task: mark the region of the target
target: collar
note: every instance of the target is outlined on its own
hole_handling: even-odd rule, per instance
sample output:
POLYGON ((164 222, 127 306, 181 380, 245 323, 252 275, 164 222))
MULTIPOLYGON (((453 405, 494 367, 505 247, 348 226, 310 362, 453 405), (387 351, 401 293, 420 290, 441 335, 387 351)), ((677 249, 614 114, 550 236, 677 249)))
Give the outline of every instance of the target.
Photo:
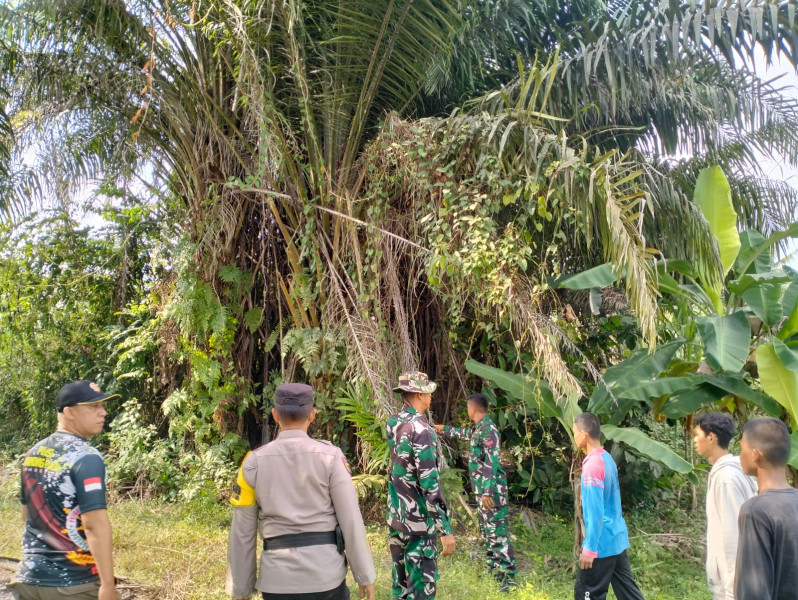
POLYGON ((407 404, 403 404, 403 411, 408 413, 412 415, 419 415, 418 411, 417 411, 411 406, 407 404))
POLYGON ((292 429, 290 430, 281 430, 278 435, 277 439, 286 439, 305 438, 309 437, 306 431, 299 429, 292 429))
POLYGON ((730 465, 735 465, 740 468, 742 468, 739 461, 739 457, 729 453, 724 455, 717 459, 710 470, 710 472, 715 471, 730 465))
POLYGON ((601 454, 605 452, 604 448, 600 446, 599 446, 586 455, 582 462, 582 466, 583 465, 595 454, 601 454))
POLYGON ((479 425, 488 424, 492 424, 492 419, 491 419, 489 414, 486 414, 478 423, 479 425))
POLYGON ((88 439, 83 437, 78 434, 62 429, 60 429, 53 433, 55 434, 59 434, 74 437, 78 439, 84 441, 88 441, 86 440, 88 439))

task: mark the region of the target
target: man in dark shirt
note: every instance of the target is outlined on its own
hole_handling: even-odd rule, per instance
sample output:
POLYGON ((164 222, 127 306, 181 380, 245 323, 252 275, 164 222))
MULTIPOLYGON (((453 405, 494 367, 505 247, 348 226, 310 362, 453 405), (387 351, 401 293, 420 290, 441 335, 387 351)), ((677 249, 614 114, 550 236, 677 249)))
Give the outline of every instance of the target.
POLYGON ((759 494, 742 504, 739 519, 739 536, 735 588, 736 600, 795 600, 798 596, 798 491, 790 486, 786 479, 785 466, 790 453, 790 435, 784 423, 774 418, 760 418, 749 421, 743 428, 740 444, 740 461, 745 474, 757 477, 759 494))
POLYGON ((103 401, 116 395, 103 393, 95 383, 82 380, 65 385, 57 394, 58 430, 38 443, 26 454, 22 464, 20 498, 23 516, 26 523, 19 570, 10 586, 15 598, 19 600, 53 600, 67 597, 71 600, 117 600, 113 570, 111 525, 107 515, 105 493, 105 466, 101 454, 86 440, 102 431, 106 414, 103 401))

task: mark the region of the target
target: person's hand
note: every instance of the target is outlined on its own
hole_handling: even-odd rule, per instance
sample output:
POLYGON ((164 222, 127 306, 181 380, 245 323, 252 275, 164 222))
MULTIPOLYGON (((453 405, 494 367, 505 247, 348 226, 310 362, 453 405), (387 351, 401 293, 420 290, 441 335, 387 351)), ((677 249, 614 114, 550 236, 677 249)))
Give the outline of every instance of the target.
POLYGON ((438 434, 442 434, 444 430, 444 425, 442 424, 437 424, 433 426, 435 430, 438 434))
POLYGON ((486 509, 493 509, 495 505, 494 502, 493 497, 488 495, 483 495, 481 498, 481 503, 483 508, 486 509))
POLYGON ((359 598, 369 600, 375 600, 375 583, 369 584, 359 584, 359 598))
POLYGON ((453 554, 455 550, 455 539, 453 535, 449 534, 450 535, 445 535, 440 538, 442 547, 441 556, 449 556, 453 554))
POLYGON ((591 569, 594 561, 594 557, 586 555, 584 549, 579 556, 579 568, 584 570, 587 569, 591 569))
POLYGON ((115 584, 101 584, 98 593, 98 600, 116 600, 117 597, 116 592, 115 584))

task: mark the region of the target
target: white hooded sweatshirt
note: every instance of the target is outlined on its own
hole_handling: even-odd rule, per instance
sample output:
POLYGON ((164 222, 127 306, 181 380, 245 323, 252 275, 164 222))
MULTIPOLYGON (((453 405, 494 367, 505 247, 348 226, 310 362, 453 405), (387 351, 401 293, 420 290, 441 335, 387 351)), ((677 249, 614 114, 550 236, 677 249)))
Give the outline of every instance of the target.
POLYGON ((706 569, 709 588, 713 595, 713 600, 734 600, 735 567, 738 541, 738 519, 740 508, 744 502, 757 494, 757 484, 755 479, 744 474, 738 456, 727 454, 717 460, 711 468, 708 478, 706 502, 707 524, 707 556, 706 569))

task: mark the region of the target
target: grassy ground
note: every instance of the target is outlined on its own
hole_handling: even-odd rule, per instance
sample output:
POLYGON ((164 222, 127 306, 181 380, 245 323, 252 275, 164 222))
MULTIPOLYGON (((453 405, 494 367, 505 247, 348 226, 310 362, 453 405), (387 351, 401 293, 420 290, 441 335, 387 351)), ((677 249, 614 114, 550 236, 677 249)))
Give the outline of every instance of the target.
MULTIPOLYGON (((223 592, 227 530, 230 519, 230 507, 217 503, 179 505, 129 499, 114 502, 109 508, 114 530, 116 571, 143 585, 137 597, 161 600, 220 600, 227 598, 223 592)), ((454 557, 440 559, 439 599, 444 600, 566 600, 573 597, 571 547, 573 536, 571 525, 561 519, 537 514, 534 520, 535 531, 516 516, 513 523, 514 543, 519 561, 519 588, 508 596, 500 593, 483 565, 481 544, 474 531, 465 530, 457 537, 458 549, 454 557)), ((630 560, 637 579, 647 600, 709 600, 701 564, 703 521, 680 511, 660 518, 635 512, 628 517, 631 540, 630 560)), ((18 558, 22 528, 12 482, 7 478, 0 491, 0 555, 18 558)), ((384 527, 369 525, 369 538, 378 572, 377 599, 390 599, 390 564, 384 527)))

